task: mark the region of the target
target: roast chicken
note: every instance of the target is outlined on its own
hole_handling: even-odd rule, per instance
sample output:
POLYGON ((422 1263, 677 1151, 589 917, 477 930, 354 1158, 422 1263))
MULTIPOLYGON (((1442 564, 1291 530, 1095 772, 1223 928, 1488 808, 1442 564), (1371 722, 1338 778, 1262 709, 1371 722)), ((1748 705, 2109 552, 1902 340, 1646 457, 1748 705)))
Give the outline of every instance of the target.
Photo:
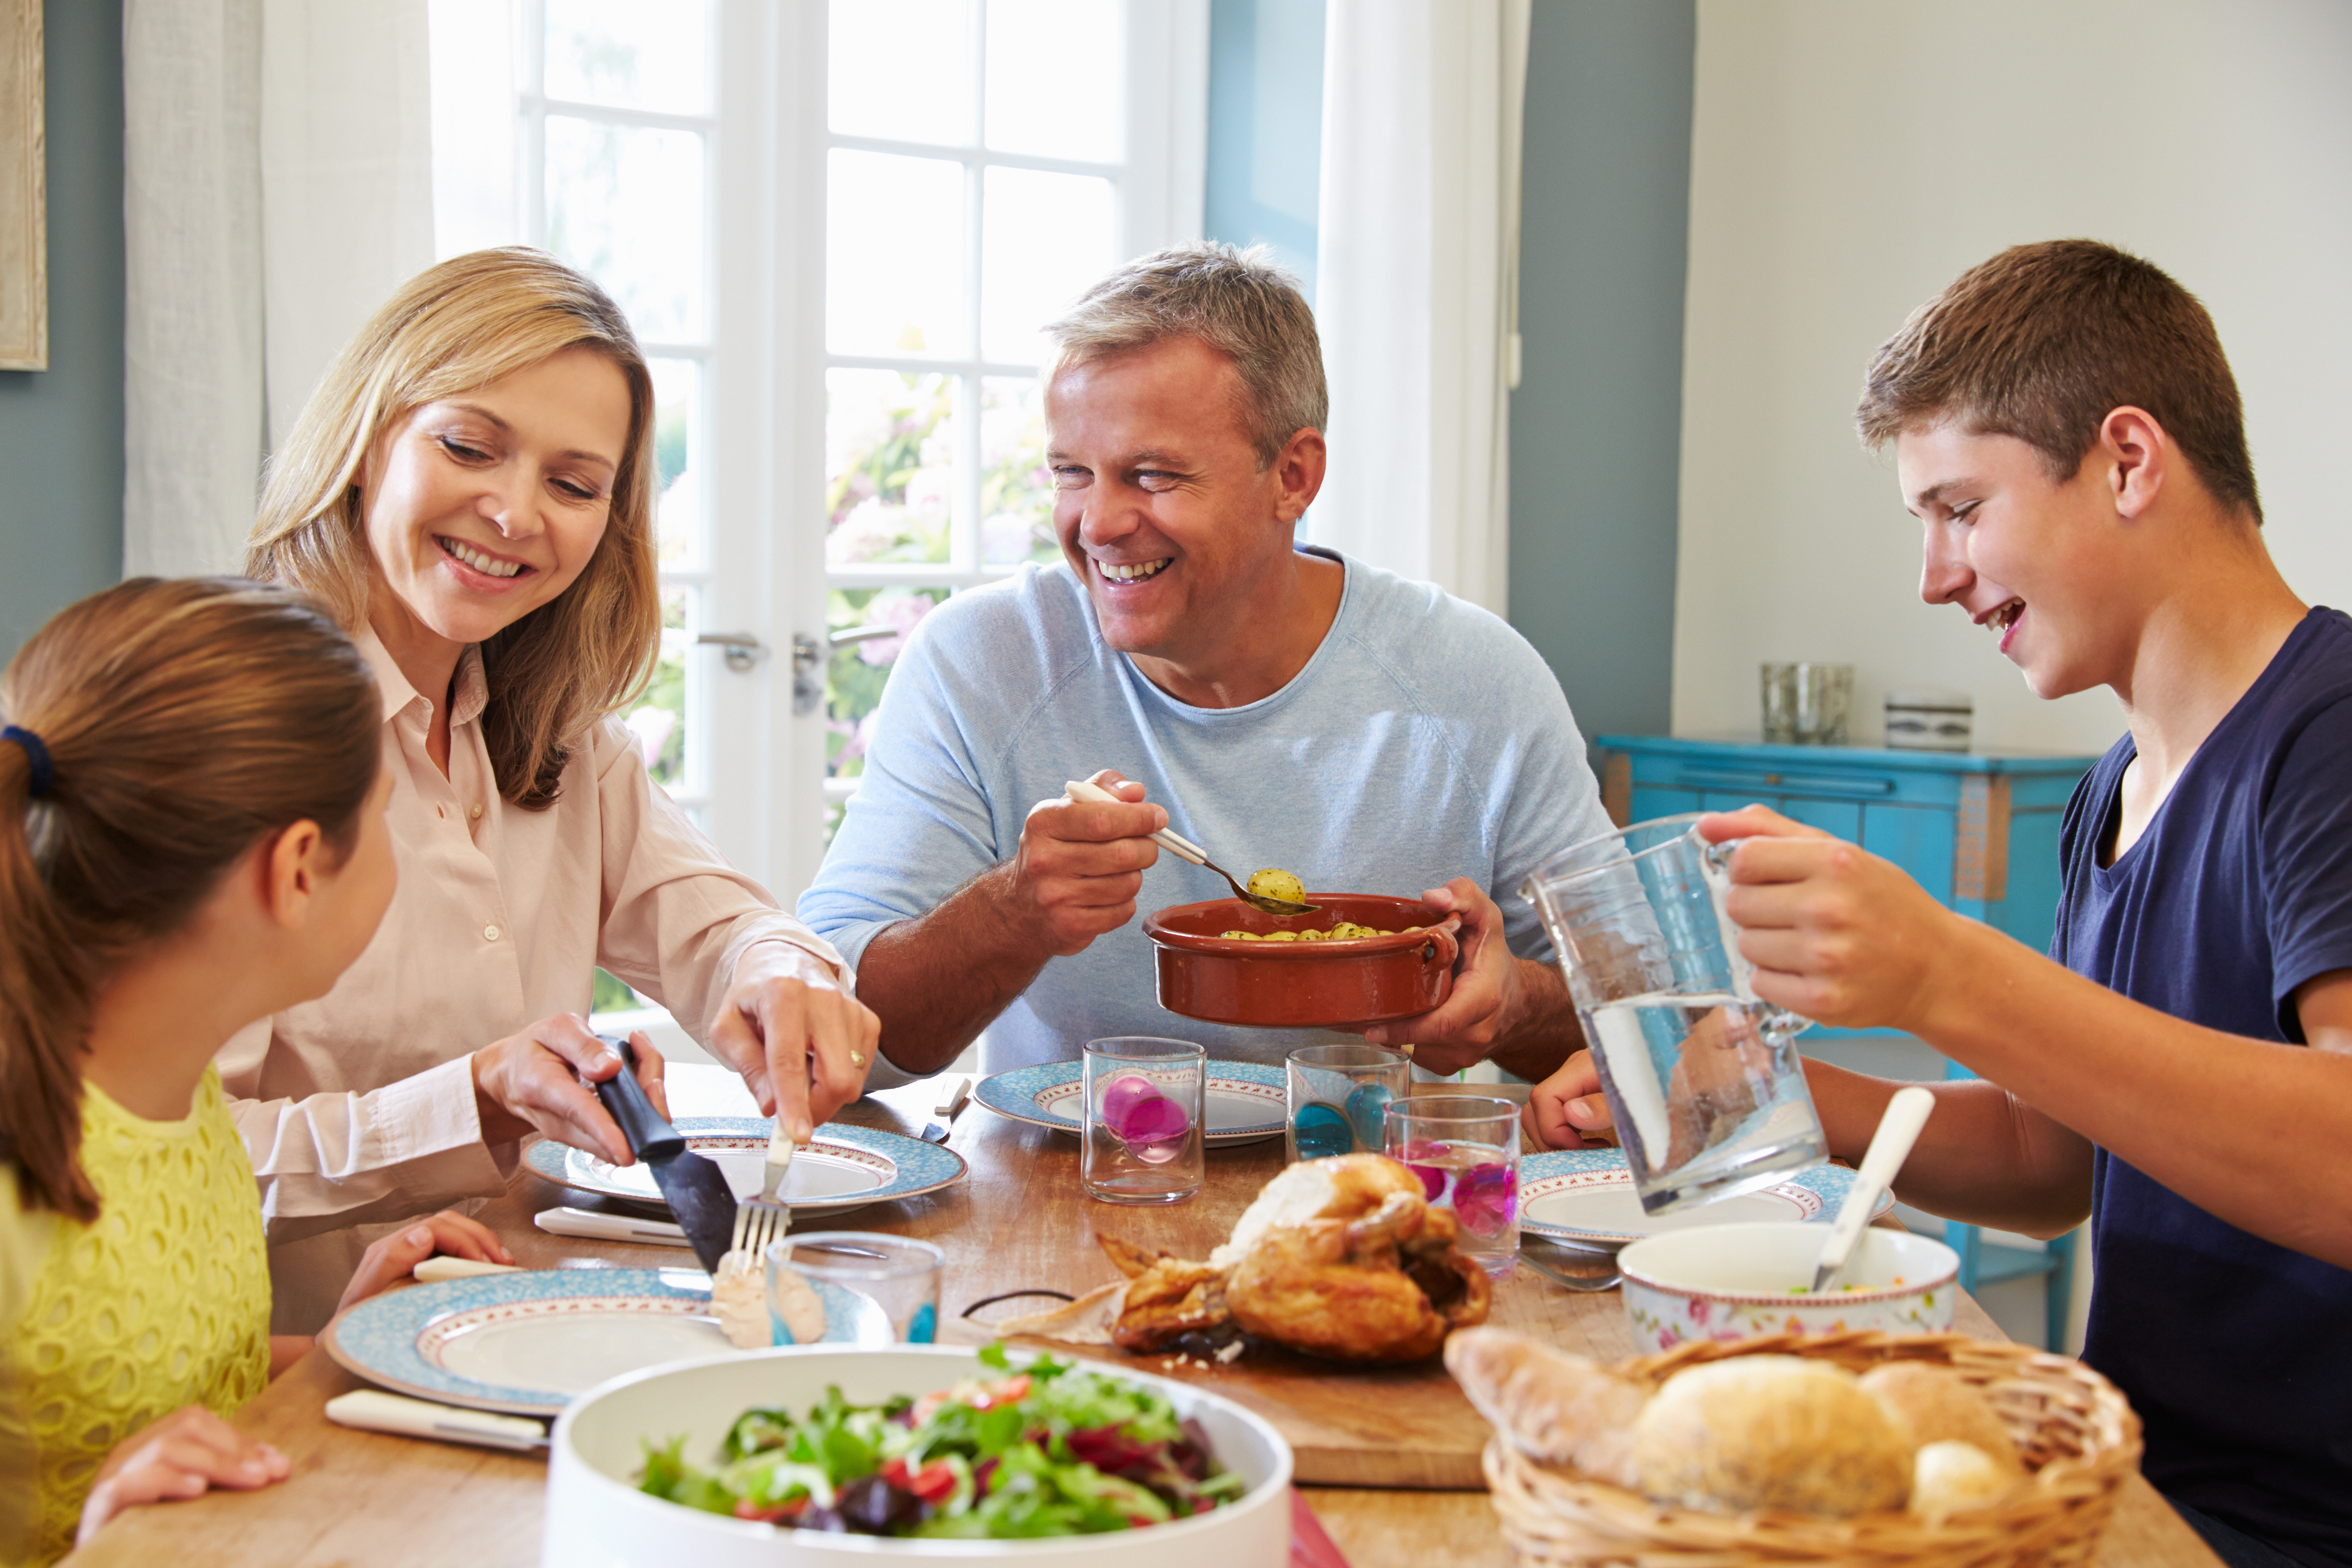
POLYGON ((1203 1263, 1155 1253, 1109 1237, 1097 1238, 1128 1281, 1109 1337, 1130 1352, 1160 1352, 1191 1336, 1228 1337, 1236 1330, 1318 1357, 1369 1363, 1404 1363, 1435 1355, 1453 1329, 1484 1322, 1491 1303, 1491 1284, 1480 1264, 1457 1250, 1454 1215, 1430 1206, 1418 1176, 1383 1155, 1359 1153, 1294 1164, 1269 1184, 1237 1225, 1231 1239, 1203 1263))

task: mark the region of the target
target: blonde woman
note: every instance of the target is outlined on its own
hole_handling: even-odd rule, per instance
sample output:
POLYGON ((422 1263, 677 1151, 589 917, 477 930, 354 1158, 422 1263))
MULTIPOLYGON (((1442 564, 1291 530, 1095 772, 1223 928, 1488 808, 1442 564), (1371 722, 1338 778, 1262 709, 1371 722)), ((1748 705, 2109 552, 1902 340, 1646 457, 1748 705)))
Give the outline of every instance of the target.
MULTIPOLYGON (((541 252, 511 247, 467 254, 419 274, 376 314, 331 367, 273 464, 247 555, 250 574, 299 585, 331 608, 373 667, 380 685, 399 889, 376 938, 330 994, 240 1034, 220 1058, 268 1209, 278 1332, 314 1331, 331 1310, 363 1246, 383 1226, 505 1188, 521 1136, 534 1131, 623 1163, 626 1143, 580 1077, 601 1080, 620 1068, 583 1022, 596 964, 657 998, 800 1137, 860 1092, 878 1030, 837 953, 724 860, 647 776, 615 710, 643 687, 657 651, 659 615, 653 540, 653 403, 648 370, 624 316, 597 286, 541 252)), ((640 1039, 641 1074, 658 1097, 661 1059, 640 1039)))

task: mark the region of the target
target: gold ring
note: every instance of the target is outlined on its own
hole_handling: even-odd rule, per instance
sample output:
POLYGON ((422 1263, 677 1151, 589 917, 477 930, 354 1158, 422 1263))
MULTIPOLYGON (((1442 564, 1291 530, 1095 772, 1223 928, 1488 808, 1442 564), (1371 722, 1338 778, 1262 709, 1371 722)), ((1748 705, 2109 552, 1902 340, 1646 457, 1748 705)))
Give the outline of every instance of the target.
POLYGON ((867 1058, 864 1053, 853 1049, 849 1054, 849 1062, 853 1068, 862 1069, 867 1066, 867 1058))

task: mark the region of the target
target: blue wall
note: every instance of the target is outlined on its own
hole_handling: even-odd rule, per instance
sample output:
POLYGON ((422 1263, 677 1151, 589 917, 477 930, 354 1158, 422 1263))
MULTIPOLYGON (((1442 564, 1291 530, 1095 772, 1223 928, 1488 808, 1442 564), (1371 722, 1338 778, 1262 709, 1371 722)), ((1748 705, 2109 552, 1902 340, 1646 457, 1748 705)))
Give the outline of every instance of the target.
POLYGON ((1523 379, 1511 402, 1510 618, 1559 674, 1583 733, 1667 733, 1670 722, 1690 135, 1696 33, 1695 0, 1539 0, 1534 5, 1525 126, 1520 300, 1523 379))
POLYGON ((1267 244, 1282 265, 1297 275, 1310 302, 1315 296, 1324 21, 1324 0, 1212 0, 1211 65, 1204 227, 1206 237, 1239 245, 1267 244))
POLYGON ((49 370, 0 373, 0 662, 57 609, 114 581, 121 572, 123 474, 124 289, 121 5, 101 0, 72 0, 45 6, 49 370))

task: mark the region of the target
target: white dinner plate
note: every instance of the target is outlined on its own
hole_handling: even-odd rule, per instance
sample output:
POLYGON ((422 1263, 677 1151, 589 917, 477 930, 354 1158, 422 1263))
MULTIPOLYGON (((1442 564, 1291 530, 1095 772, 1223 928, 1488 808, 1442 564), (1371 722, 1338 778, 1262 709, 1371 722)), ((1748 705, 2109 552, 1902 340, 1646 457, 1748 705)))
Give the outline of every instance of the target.
MULTIPOLYGON (((811 1144, 794 1155, 781 1197, 799 1220, 844 1213, 866 1205, 939 1190, 963 1177, 966 1168, 962 1158, 946 1147, 875 1129, 828 1123, 818 1128, 811 1144)), ((679 1118, 674 1122, 692 1151, 713 1160, 739 1200, 761 1194, 772 1123, 764 1118, 679 1118)), ((650 1169, 641 1163, 622 1167, 551 1140, 541 1140, 528 1150, 524 1159, 536 1174, 556 1183, 599 1195, 667 1207, 650 1169)))
MULTIPOLYGON (((667 1363, 733 1352, 711 1309, 708 1277, 698 1270, 615 1268, 486 1274, 386 1291, 338 1316, 320 1338, 331 1356, 354 1374, 394 1392, 453 1405, 521 1415, 553 1416, 574 1396, 613 1377, 667 1363)), ((828 1282, 811 1280, 826 1310, 825 1343, 887 1345, 895 1338, 884 1312, 871 1301, 828 1282)))
MULTIPOLYGON (((1643 1211, 1621 1148, 1553 1151, 1523 1156, 1518 1175, 1521 1229, 1573 1245, 1613 1247, 1665 1231, 1701 1226, 1772 1221, 1827 1221, 1833 1219, 1856 1174, 1842 1166, 1824 1165, 1791 1173, 1771 1185, 1710 1204, 1654 1215, 1643 1211)), ((1875 1209, 1874 1218, 1892 1208, 1895 1199, 1887 1193, 1875 1209)))
MULTIPOLYGON (((1206 1062, 1204 1142, 1212 1148, 1244 1144, 1282 1136, 1286 1111, 1285 1071, 1281 1067, 1213 1059, 1206 1062)), ((1011 1119, 1077 1134, 1084 1127, 1082 1063, 1070 1061, 1043 1064, 990 1075, 974 1085, 973 1099, 992 1111, 1011 1119)))

